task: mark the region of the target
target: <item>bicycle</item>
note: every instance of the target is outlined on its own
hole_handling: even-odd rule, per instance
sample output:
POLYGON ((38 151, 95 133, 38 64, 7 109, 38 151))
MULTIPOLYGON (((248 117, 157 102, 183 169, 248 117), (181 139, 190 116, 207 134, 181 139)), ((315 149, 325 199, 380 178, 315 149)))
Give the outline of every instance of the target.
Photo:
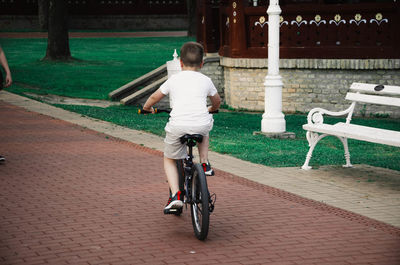
MULTIPOLYGON (((200 240, 205 240, 208 234, 209 226, 209 220, 210 214, 214 211, 214 207, 216 200, 216 193, 210 195, 208 188, 206 176, 202 167, 200 164, 193 161, 193 147, 198 143, 202 143, 203 136, 199 134, 185 134, 180 139, 181 143, 187 145, 188 150, 188 154, 185 159, 177 160, 176 163, 178 171, 179 181, 179 188, 184 196, 184 201, 185 206, 190 205, 192 224, 196 238, 200 240)), ((180 216, 183 210, 183 207, 178 209, 169 209, 164 212, 166 214, 172 214, 180 216)), ((138 114, 145 114, 152 113, 139 108, 138 114)), ((165 112, 169 113, 169 110, 165 110, 155 109, 155 113, 165 112)), ((217 111, 212 113, 217 113, 217 111)))

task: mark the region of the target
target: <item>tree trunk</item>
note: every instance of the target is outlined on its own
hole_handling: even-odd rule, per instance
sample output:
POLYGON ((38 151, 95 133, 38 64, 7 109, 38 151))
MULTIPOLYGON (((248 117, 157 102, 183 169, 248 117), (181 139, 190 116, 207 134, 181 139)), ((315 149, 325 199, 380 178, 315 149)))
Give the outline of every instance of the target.
POLYGON ((40 29, 43 30, 47 31, 48 29, 48 24, 49 6, 49 0, 38 0, 38 17, 40 29))
POLYGON ((197 26, 197 0, 187 0, 187 4, 188 26, 188 36, 192 37, 195 36, 196 36, 197 26))
POLYGON ((48 43, 47 48, 46 55, 45 59, 52 60, 67 60, 71 59, 69 44, 68 27, 68 6, 67 1, 63 0, 49 0, 49 9, 48 32, 48 43))

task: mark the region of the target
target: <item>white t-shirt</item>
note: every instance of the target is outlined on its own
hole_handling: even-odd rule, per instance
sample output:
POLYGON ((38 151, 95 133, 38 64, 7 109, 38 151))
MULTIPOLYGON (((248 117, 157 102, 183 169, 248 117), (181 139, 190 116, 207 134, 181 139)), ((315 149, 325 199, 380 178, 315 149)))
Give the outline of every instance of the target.
POLYGON ((207 102, 207 97, 216 95, 217 91, 211 79, 200 72, 186 70, 170 77, 166 82, 161 85, 160 90, 165 96, 169 94, 172 111, 171 112, 169 121, 170 125, 179 126, 201 126, 206 125, 213 121, 212 115, 208 113, 207 102))

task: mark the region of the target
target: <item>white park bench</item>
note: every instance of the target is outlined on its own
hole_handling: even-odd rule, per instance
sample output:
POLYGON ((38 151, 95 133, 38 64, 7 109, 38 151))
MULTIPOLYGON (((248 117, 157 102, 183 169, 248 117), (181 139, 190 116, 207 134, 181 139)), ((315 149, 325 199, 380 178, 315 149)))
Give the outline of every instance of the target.
POLYGON ((312 156, 313 151, 317 143, 326 136, 330 135, 338 137, 343 144, 346 163, 343 167, 352 167, 347 141, 347 138, 394 146, 400 147, 400 132, 396 131, 370 127, 350 123, 357 102, 400 107, 400 86, 386 86, 373 84, 357 83, 353 83, 349 91, 346 96, 346 100, 352 101, 350 107, 343 111, 337 112, 333 112, 320 108, 314 108, 308 113, 307 120, 307 124, 303 124, 303 129, 307 131, 306 135, 310 148, 306 156, 306 160, 302 168, 306 170, 311 169, 309 162, 312 156), (333 125, 324 123, 323 114, 334 116, 343 116, 347 114, 346 122, 339 122, 333 125))

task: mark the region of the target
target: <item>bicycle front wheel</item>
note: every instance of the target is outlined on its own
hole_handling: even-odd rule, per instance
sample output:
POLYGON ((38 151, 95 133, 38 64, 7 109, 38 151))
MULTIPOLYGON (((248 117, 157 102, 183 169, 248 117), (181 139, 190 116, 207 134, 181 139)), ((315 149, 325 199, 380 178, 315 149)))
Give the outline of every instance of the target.
POLYGON ((204 240, 207 236, 209 228, 209 217, 210 213, 209 208, 209 195, 206 178, 204 171, 200 164, 195 164, 193 174, 191 185, 191 210, 192 224, 194 229, 195 235, 199 240, 204 240))

